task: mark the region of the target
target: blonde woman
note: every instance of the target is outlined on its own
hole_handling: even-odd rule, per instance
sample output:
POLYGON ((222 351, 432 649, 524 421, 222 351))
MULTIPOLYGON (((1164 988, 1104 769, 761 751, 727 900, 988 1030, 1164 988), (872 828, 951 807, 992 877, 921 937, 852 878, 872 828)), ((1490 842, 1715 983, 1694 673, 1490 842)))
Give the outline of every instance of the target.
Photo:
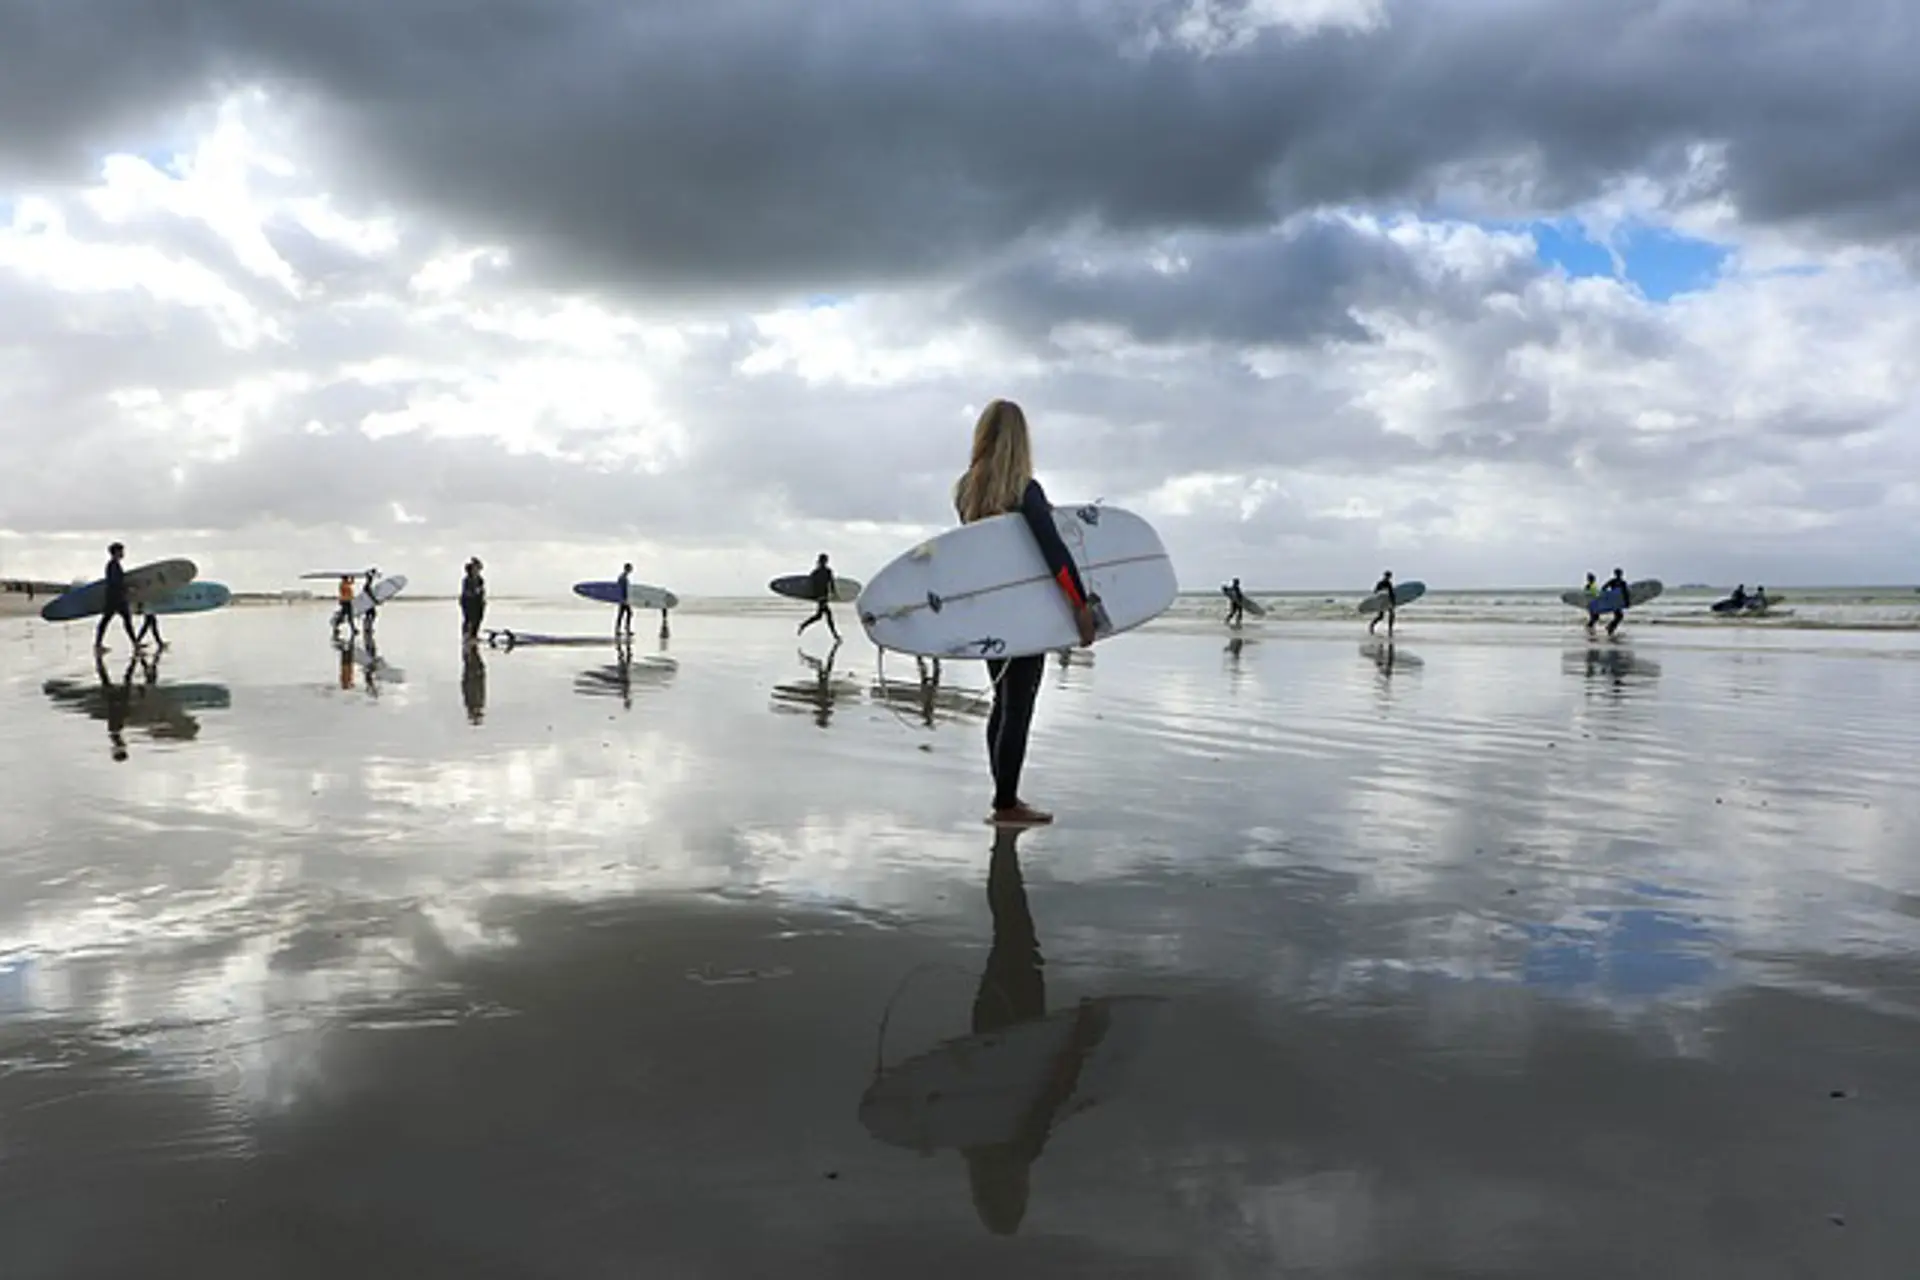
MULTIPOLYGON (((997 399, 986 406, 975 425, 969 469, 955 485, 955 508, 963 525, 1017 511, 1023 516, 1072 611, 1083 646, 1095 639, 1095 622, 1083 583, 1053 519, 1051 503, 1033 475, 1030 440, 1026 418, 1017 403, 997 399)), ((1028 805, 1019 798, 1019 786, 1034 708, 1044 669, 1044 655, 987 660, 994 686, 994 700, 987 728, 989 762, 995 788, 991 821, 1004 826, 1033 826, 1052 822, 1052 815, 1028 805)))

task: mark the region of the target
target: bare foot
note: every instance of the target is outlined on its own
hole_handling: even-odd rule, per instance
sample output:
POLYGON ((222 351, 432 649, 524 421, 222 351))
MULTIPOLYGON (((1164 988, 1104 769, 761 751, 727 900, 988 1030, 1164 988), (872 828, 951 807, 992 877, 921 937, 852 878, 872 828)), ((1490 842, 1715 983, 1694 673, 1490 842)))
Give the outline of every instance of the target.
POLYGON ((1037 809, 1024 803, 1020 803, 1008 808, 994 810, 988 821, 991 825, 1024 827, 1045 825, 1053 822, 1055 815, 1037 809))

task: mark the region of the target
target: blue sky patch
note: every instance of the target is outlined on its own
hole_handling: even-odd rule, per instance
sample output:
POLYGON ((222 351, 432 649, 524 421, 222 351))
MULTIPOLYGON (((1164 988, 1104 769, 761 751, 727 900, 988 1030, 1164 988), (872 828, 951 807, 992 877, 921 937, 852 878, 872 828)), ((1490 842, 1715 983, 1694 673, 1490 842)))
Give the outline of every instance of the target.
POLYGON ((1560 268, 1570 276, 1620 278, 1636 287, 1649 301, 1666 302, 1674 296, 1707 288, 1717 279, 1731 253, 1729 247, 1645 224, 1629 223, 1616 233, 1614 245, 1625 267, 1619 272, 1607 246, 1591 238, 1576 220, 1523 223, 1536 242, 1538 256, 1543 263, 1560 268))

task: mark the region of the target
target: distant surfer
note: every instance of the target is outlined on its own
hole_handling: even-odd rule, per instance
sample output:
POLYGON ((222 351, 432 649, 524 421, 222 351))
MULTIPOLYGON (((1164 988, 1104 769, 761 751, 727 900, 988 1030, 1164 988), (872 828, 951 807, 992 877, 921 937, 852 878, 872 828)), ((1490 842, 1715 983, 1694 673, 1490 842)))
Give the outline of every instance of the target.
MULTIPOLYGON (((1611 611, 1611 616, 1606 628, 1606 633, 1610 638, 1614 636, 1624 619, 1625 610, 1630 607, 1631 601, 1628 586, 1621 568, 1617 567, 1601 592, 1601 599, 1609 594, 1617 592, 1618 605, 1611 611)), ((1597 618, 1597 612, 1590 605, 1590 620, 1597 618)), ((1597 597, 1595 605, 1600 601, 1597 597)))
POLYGON ((486 604, 486 593, 482 562, 475 556, 467 563, 462 583, 460 601, 463 618, 463 638, 469 646, 478 645, 486 604))
POLYGON ((338 607, 331 624, 333 637, 337 642, 339 629, 343 623, 348 627, 350 636, 357 636, 357 627, 353 614, 353 603, 355 592, 354 582, 352 576, 342 576, 339 581, 337 595, 338 607))
MULTIPOLYGON (((1017 511, 1023 515, 1048 567, 1071 607, 1081 645, 1090 646, 1096 638, 1096 621, 1086 588, 1054 521, 1051 502, 1034 476, 1028 424, 1018 404, 997 399, 986 405, 974 429, 969 467, 955 485, 955 508, 963 525, 1017 511)), ((1051 814, 1028 805, 1018 795, 1035 703, 1044 672, 1043 654, 986 661, 995 694, 987 728, 989 760, 995 791, 991 821, 1001 825, 1028 826, 1052 822, 1051 814)))
POLYGON ((377 600, 373 593, 375 584, 379 577, 378 568, 371 568, 366 572, 363 587, 363 593, 368 601, 363 622, 363 628, 366 634, 369 652, 372 651, 374 629, 377 610, 377 600))
POLYGON ((1746 600, 1746 607, 1750 610, 1756 612, 1764 612, 1769 608, 1770 602, 1767 597, 1764 586, 1757 586, 1753 595, 1746 600))
POLYGON ((1243 624, 1246 602, 1239 577, 1235 577, 1225 591, 1230 604, 1225 620, 1226 625, 1230 627, 1238 627, 1243 624))
POLYGON ((130 602, 123 561, 125 549, 122 543, 116 541, 107 548, 109 557, 104 572, 105 591, 100 619, 96 629, 96 653, 105 653, 105 634, 113 618, 117 615, 136 651, 140 646, 140 640, 131 621, 130 602))
POLYGON ((829 605, 834 593, 834 576, 830 567, 828 555, 823 552, 818 556, 816 565, 809 576, 809 587, 811 595, 817 605, 815 613, 798 625, 798 633, 802 633, 814 623, 824 620, 836 642, 841 640, 829 605))
POLYGON ((1597 616, 1593 610, 1592 603, 1601 594, 1595 573, 1589 571, 1586 575, 1583 591, 1589 614, 1586 628, 1590 635, 1597 620, 1597 616))
POLYGON ((614 634, 616 639, 632 636, 632 610, 627 598, 633 567, 631 563, 624 563, 623 568, 616 581, 619 600, 616 616, 614 634))
POLYGON ((1380 580, 1374 585, 1374 594, 1385 596, 1384 608, 1373 617, 1369 624, 1369 634, 1373 634, 1382 618, 1387 619, 1389 636, 1393 635, 1396 618, 1397 597, 1393 581, 1393 575, 1390 570, 1384 572, 1380 580))
POLYGON ((1743 583, 1736 586, 1729 599, 1733 610, 1738 611, 1748 607, 1749 598, 1743 583))

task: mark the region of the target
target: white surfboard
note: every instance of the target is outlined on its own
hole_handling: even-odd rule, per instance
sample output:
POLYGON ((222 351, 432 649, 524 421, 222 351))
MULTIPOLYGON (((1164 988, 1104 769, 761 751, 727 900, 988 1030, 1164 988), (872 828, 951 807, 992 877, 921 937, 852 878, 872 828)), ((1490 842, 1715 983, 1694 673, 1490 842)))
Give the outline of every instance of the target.
POLYGON ((404 590, 408 582, 406 575, 392 575, 376 580, 371 590, 371 599, 367 589, 363 588, 356 593, 353 602, 353 610, 356 617, 364 616, 372 607, 385 604, 404 590))
MULTIPOLYGON (((999 658, 1044 654, 1079 644, 1071 609, 1022 515, 1014 513, 955 528, 901 555, 880 570, 860 595, 855 607, 868 636, 878 646, 904 653, 951 658, 999 658)), ((1173 565, 1158 535, 1144 519, 1121 508, 1090 505, 1054 508, 1055 522, 1089 592, 1098 599, 1099 636, 1106 637, 1135 628, 1162 614, 1179 591, 1173 565)))

